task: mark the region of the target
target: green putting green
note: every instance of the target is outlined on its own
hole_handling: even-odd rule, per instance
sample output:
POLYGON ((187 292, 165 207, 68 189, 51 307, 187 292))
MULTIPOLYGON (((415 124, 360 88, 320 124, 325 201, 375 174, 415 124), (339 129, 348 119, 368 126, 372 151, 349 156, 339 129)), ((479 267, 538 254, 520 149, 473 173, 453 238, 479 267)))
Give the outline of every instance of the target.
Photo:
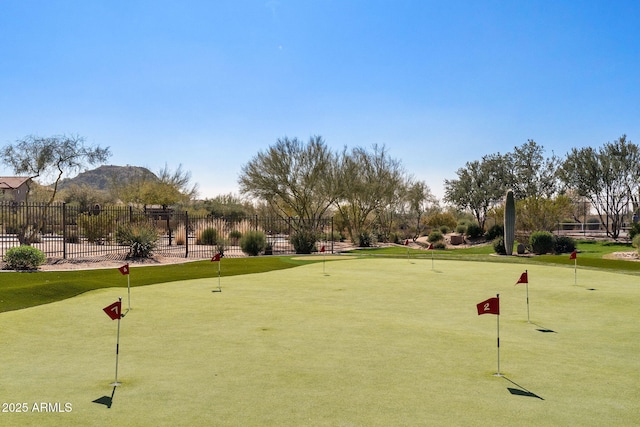
POLYGON ((352 259, 307 265, 280 271, 222 278, 222 292, 216 293, 218 277, 131 288, 131 311, 121 321, 118 380, 123 384, 113 389, 117 323, 101 310, 122 296, 126 308, 126 287, 99 289, 62 301, 0 314, 0 426, 103 425, 170 426, 181 425, 278 426, 397 425, 639 425, 640 332, 638 328, 640 293, 637 276, 579 269, 575 286, 573 267, 435 260, 434 268, 430 259, 352 259), (499 293, 501 301, 500 330, 500 369, 504 377, 497 377, 496 315, 477 315, 476 304, 499 293), (531 324, 527 322, 526 285, 514 285, 524 270, 528 269, 531 324))

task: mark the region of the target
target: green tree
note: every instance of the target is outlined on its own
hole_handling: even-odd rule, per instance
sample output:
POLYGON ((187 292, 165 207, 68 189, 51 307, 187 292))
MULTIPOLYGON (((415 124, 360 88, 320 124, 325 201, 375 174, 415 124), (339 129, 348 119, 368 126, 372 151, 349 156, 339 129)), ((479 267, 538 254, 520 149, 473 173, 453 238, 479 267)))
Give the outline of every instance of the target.
POLYGON ((553 154, 551 158, 544 157, 544 147, 538 144, 533 140, 529 139, 527 142, 519 147, 515 147, 513 152, 507 154, 506 159, 509 170, 509 175, 507 181, 514 192, 514 197, 519 200, 534 197, 539 197, 550 198, 557 194, 559 187, 559 181, 557 173, 560 164, 560 160, 553 154))
POLYGON ((613 238, 618 238, 624 221, 624 215, 628 209, 629 204, 634 203, 633 195, 637 193, 638 181, 640 174, 640 151, 638 146, 627 140, 625 134, 613 143, 608 142, 598 149, 588 147, 572 149, 564 161, 560 170, 560 177, 567 187, 575 189, 579 195, 588 199, 596 211, 601 221, 606 227, 607 235, 613 238))
POLYGON ((408 220, 409 224, 413 224, 414 233, 413 238, 414 241, 422 235, 424 218, 427 213, 437 204, 437 200, 429 187, 424 181, 413 181, 408 184, 406 193, 405 194, 405 200, 408 220))
POLYGON ((346 227, 352 241, 359 244, 363 237, 368 237, 372 224, 376 223, 383 211, 392 207, 397 200, 398 190, 403 187, 405 181, 402 167, 399 161, 390 157, 384 147, 374 145, 371 151, 359 147, 353 148, 350 152, 345 149, 340 157, 338 169, 339 197, 335 200, 335 204, 346 227))
POLYGON ((322 138, 314 135, 306 144, 296 138, 281 138, 265 151, 261 151, 242 167, 239 183, 241 192, 255 199, 266 202, 280 218, 293 218, 292 226, 297 231, 317 231, 322 219, 337 198, 335 175, 336 156, 331 152, 322 138))
POLYGON ((452 204, 458 209, 471 211, 481 228, 485 225, 487 211, 503 197, 507 173, 507 160, 500 153, 484 156, 481 161, 467 162, 464 168, 460 168, 456 172, 458 179, 445 180, 445 191, 444 200, 452 204))

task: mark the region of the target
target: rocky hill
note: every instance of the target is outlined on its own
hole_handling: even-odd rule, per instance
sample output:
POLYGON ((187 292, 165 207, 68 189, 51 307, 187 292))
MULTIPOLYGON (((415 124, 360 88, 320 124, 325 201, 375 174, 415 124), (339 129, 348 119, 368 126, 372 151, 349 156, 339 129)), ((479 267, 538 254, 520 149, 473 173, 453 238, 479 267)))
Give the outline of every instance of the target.
POLYGON ((104 165, 95 169, 86 171, 79 174, 75 177, 61 180, 58 189, 61 190, 75 184, 79 186, 85 185, 100 190, 108 190, 111 182, 130 182, 136 178, 145 177, 152 180, 158 180, 157 176, 147 168, 136 166, 126 166, 104 165))

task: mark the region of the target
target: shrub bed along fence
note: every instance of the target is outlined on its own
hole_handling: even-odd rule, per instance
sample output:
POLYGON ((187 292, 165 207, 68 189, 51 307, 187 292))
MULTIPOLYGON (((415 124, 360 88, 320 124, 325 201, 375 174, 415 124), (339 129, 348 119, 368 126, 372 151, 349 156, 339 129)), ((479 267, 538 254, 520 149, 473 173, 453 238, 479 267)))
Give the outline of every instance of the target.
MULTIPOLYGON (((266 253, 279 254, 291 254, 296 253, 289 239, 295 233, 299 224, 295 218, 265 218, 254 216, 230 219, 191 215, 186 212, 177 212, 170 209, 144 209, 131 206, 96 206, 87 209, 62 203, 49 205, 43 204, 2 202, 0 206, 0 254, 3 258, 8 249, 25 243, 42 250, 49 259, 62 259, 104 257, 125 257, 129 252, 129 246, 118 241, 119 230, 126 226, 143 223, 153 225, 159 236, 154 254, 163 256, 202 259, 210 257, 220 250, 227 256, 236 257, 245 255, 240 248, 239 241, 243 234, 249 231, 261 231, 265 233, 268 246, 266 253)), ((329 238, 333 235, 333 218, 322 218, 314 221, 315 233, 318 239, 317 248, 324 246, 327 252, 333 252, 333 245, 329 238)))

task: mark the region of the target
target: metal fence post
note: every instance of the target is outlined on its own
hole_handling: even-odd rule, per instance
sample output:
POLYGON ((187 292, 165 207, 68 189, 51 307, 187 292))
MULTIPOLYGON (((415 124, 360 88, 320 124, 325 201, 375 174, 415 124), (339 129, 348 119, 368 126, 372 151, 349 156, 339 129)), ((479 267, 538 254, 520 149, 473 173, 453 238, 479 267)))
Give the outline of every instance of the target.
POLYGON ((188 213, 189 212, 185 211, 185 258, 188 258, 189 252, 189 220, 188 213))
POLYGON ((68 242, 67 233, 67 226, 66 213, 67 215, 66 207, 66 203, 62 203, 62 223, 63 253, 63 259, 67 260, 67 240, 68 242))

